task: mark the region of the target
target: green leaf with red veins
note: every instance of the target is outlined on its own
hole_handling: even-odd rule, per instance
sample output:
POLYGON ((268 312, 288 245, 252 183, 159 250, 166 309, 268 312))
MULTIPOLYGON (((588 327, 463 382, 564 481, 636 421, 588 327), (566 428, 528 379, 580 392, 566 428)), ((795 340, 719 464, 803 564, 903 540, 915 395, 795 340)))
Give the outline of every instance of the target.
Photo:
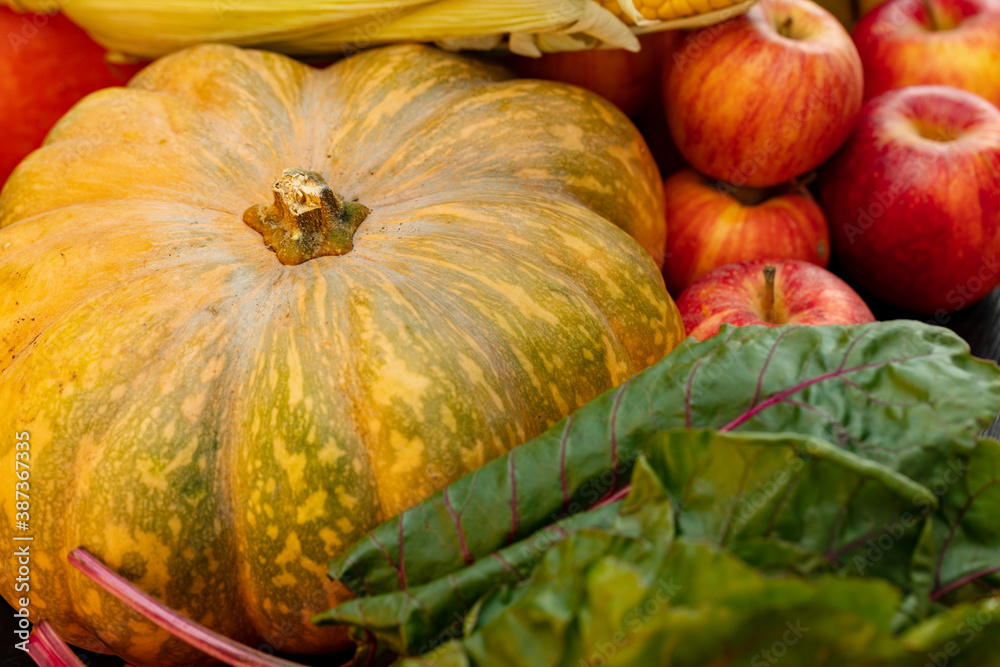
POLYGON ((978 443, 976 449, 960 468, 941 471, 939 490, 945 490, 940 499, 941 510, 935 514, 934 526, 935 557, 934 561, 932 599, 936 600, 954 596, 965 588, 965 596, 981 597, 990 594, 1000 596, 1000 442, 983 438, 978 443))
MULTIPOLYGON (((366 630, 385 648, 402 655, 423 654, 448 638, 460 635, 462 621, 467 610, 473 603, 498 585, 519 582, 528 578, 537 562, 548 549, 579 530, 597 528, 618 531, 635 536, 640 532, 637 526, 622 523, 619 513, 622 503, 618 501, 590 511, 572 515, 523 539, 444 577, 400 591, 354 599, 313 617, 312 622, 317 625, 339 624, 366 630)), ((354 636, 359 644, 368 639, 363 631, 354 636)))
POLYGON ((456 572, 431 582, 405 590, 352 600, 313 618, 316 625, 341 624, 366 632, 356 632, 355 637, 360 643, 374 637, 382 647, 403 655, 422 654, 448 639, 460 635, 464 616, 472 604, 500 585, 520 583, 531 575, 538 562, 550 548, 570 536, 584 530, 600 530, 609 535, 638 540, 643 545, 654 543, 665 550, 674 537, 672 505, 667 491, 648 467, 640 465, 633 474, 633 480, 643 482, 634 486, 625 500, 605 504, 594 509, 567 517, 520 542, 509 546, 456 572))
MULTIPOLYGON (((548 548, 584 528, 657 543, 664 550, 673 537, 674 515, 678 533, 688 539, 705 540, 729 551, 748 541, 760 550, 765 544, 794 558, 770 563, 775 571, 798 571, 806 561, 819 570, 814 553, 831 564, 857 556, 870 535, 880 535, 887 524, 895 522, 917 497, 927 507, 937 502, 930 491, 898 473, 821 440, 792 434, 754 434, 682 429, 658 435, 642 446, 644 454, 633 471, 631 491, 621 508, 622 515, 615 520, 621 503, 613 503, 570 517, 488 557, 430 583, 400 591, 353 600, 315 618, 314 622, 344 624, 368 630, 383 646, 403 655, 422 654, 460 633, 462 616, 472 603, 499 585, 515 585, 531 576, 534 585, 545 572, 531 569, 548 548)), ((906 585, 908 545, 925 521, 916 515, 895 539, 901 543, 894 556, 866 566, 867 574, 898 578, 906 585)), ((476 624, 486 623, 498 605, 480 607, 476 624)))
MULTIPOLYGON (((529 581, 517 586, 503 586, 486 597, 467 625, 467 637, 451 641, 421 659, 403 660, 402 666, 461 665, 480 667, 546 667, 588 665, 627 666, 667 664, 677 666, 748 665, 792 629, 785 644, 789 665, 842 664, 829 659, 891 658, 901 654, 888 633, 899 595, 888 583, 826 575, 813 581, 791 577, 768 577, 709 542, 682 537, 661 543, 626 538, 599 530, 585 530, 570 536, 544 556, 529 581)), ((652 485, 669 494, 667 483, 657 479, 656 464, 640 459, 633 489, 646 494, 652 485)), ((672 511, 652 503, 636 510, 654 537, 656 521, 663 521, 663 533, 670 532, 672 511)))
MULTIPOLYGON (((778 664, 841 667, 923 667, 930 663, 952 667, 996 667, 1000 661, 995 649, 1000 638, 1000 597, 941 612, 900 635, 895 629, 902 593, 882 579, 826 575, 817 577, 769 576, 709 541, 682 535, 661 544, 590 529, 575 533, 548 551, 527 582, 502 586, 485 596, 469 616, 464 637, 447 642, 425 656, 401 660, 400 667, 555 667, 578 666, 632 667, 642 665, 759 667, 778 664)), ((671 452, 665 451, 683 440, 662 438, 650 443, 650 460, 638 459, 632 494, 670 496, 671 452)), ((662 520, 665 534, 673 531, 673 514, 683 518, 685 507, 626 501, 652 536, 657 535, 656 522, 662 520)), ((872 484, 909 489, 881 471, 835 456, 823 459, 814 469, 843 467, 845 474, 871 475, 872 484)), ((775 439, 756 444, 748 437, 743 446, 782 447, 775 439)), ((702 433, 693 438, 706 443, 726 436, 702 433)))
POLYGON ((700 343, 690 339, 650 368, 583 407, 539 437, 513 450, 375 529, 345 555, 331 562, 331 574, 358 595, 389 593, 442 578, 555 522, 562 516, 586 509, 626 482, 641 444, 657 433, 684 427, 713 428, 720 431, 795 433, 833 442, 848 451, 926 485, 959 456, 971 453, 977 433, 993 419, 1000 404, 1000 372, 994 364, 972 358, 964 341, 946 329, 905 321, 846 326, 726 327, 718 336, 700 343))
POLYGON ((931 491, 902 474, 822 440, 791 434, 741 433, 692 429, 666 432, 653 438, 643 449, 677 505, 677 533, 689 538, 705 539, 729 551, 746 541, 765 539, 776 540, 808 552, 823 554, 827 561, 852 574, 882 577, 902 588, 909 584, 909 559, 925 521, 926 511, 938 503, 931 491), (873 558, 869 552, 881 543, 886 547, 873 558))

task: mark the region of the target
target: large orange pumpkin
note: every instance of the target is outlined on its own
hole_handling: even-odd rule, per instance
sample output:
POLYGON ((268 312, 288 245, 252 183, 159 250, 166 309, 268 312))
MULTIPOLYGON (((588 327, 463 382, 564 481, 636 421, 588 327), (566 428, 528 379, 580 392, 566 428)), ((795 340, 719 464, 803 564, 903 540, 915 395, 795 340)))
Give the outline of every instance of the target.
MULTIPOLYGON (((424 46, 400 46, 364 53, 319 72, 274 54, 207 45, 167 57, 139 74, 128 88, 97 92, 75 107, 12 176, 0 198, 0 468, 13 469, 16 431, 30 433, 31 616, 48 619, 75 644, 116 652, 138 665, 194 664, 203 659, 98 590, 65 563, 68 550, 81 544, 147 591, 189 616, 243 641, 295 652, 320 652, 344 645, 342 633, 314 628, 307 619, 346 594, 326 579, 326 561, 379 522, 540 431, 580 405, 662 357, 684 334, 653 257, 663 254, 661 184, 641 137, 625 117, 597 96, 560 84, 510 80, 501 72, 424 46)), ((0 590, 13 596, 14 559, 0 559, 0 590)), ((0 511, 13 518, 13 493, 3 493, 0 511)), ((11 523, 4 520, 2 539, 11 545, 11 523)))

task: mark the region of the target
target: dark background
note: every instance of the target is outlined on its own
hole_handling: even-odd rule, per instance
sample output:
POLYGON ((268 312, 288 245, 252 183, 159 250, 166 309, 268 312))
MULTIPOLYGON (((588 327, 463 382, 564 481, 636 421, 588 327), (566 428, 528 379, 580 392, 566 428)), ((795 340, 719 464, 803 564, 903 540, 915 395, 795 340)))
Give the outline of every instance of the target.
MULTIPOLYGON (((980 357, 1000 361, 1000 288, 982 302, 959 313, 949 316, 948 321, 938 323, 953 330, 969 342, 974 354, 980 357)), ((30 667, 34 663, 22 652, 13 647, 18 638, 13 634, 14 624, 13 611, 0 599, 0 667, 30 667)), ((81 658, 88 667, 122 667, 123 663, 119 658, 77 651, 81 658)), ((867 294, 863 294, 878 319, 896 319, 914 316, 881 304, 867 294)), ((313 665, 339 665, 350 658, 346 654, 343 659, 327 657, 313 659, 313 665)), ((1000 437, 1000 419, 990 427, 988 432, 991 437, 1000 437)), ((295 656, 294 661, 303 662, 303 656, 295 656)))

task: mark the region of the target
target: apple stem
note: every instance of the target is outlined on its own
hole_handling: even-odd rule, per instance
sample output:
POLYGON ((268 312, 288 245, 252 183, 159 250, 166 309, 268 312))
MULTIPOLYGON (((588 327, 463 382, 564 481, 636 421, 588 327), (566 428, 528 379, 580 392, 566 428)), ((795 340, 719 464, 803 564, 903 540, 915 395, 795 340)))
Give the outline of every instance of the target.
POLYGON ((792 39, 792 30, 793 20, 790 16, 785 18, 783 22, 779 25, 778 29, 778 33, 784 37, 792 39))
POLYGON ((776 319, 774 309, 775 296, 774 291, 776 268, 770 264, 763 267, 763 272, 765 280, 765 289, 763 303, 764 318, 767 323, 776 323, 776 319))
POLYGON ((806 194, 808 186, 818 179, 818 172, 815 170, 804 175, 792 179, 790 182, 792 189, 802 194, 806 194))
POLYGON ((924 7, 927 12, 930 24, 931 31, 937 31, 940 29, 931 0, 921 0, 924 7))
POLYGON ((772 188, 768 188, 738 187, 723 181, 714 181, 714 185, 718 192, 725 196, 732 198, 744 206, 755 206, 764 202, 773 196, 772 188))

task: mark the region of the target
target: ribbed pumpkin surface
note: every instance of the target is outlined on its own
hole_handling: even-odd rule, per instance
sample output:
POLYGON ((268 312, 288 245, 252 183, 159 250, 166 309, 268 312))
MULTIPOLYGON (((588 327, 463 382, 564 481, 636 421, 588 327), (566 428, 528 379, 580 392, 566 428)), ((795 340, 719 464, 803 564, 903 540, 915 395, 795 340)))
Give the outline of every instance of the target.
MULTIPOLYGON (((377 524, 464 473, 536 434, 583 403, 657 360, 683 337, 682 326, 649 253, 663 255, 661 183, 640 135, 614 107, 578 89, 549 83, 505 80, 505 74, 426 47, 402 46, 364 53, 319 72, 278 55, 202 46, 166 58, 141 73, 128 88, 98 92, 75 108, 13 176, 0 198, 0 468, 13 470, 15 431, 31 433, 32 618, 47 618, 74 643, 99 650, 109 647, 137 665, 195 664, 201 658, 96 589, 64 562, 69 549, 82 545, 146 590, 189 616, 253 645, 266 641, 282 651, 324 651, 343 645, 343 635, 311 627, 306 620, 344 595, 326 578, 326 561, 377 524), (370 208, 349 252, 285 267, 240 217, 249 206, 270 201, 272 182, 291 166, 321 173, 335 191, 370 208)), ((0 587, 10 600, 16 559, 0 559, 0 587)), ((3 493, 0 511, 13 518, 13 493, 3 493)), ((2 539, 11 545, 11 522, 4 520, 2 539)))

